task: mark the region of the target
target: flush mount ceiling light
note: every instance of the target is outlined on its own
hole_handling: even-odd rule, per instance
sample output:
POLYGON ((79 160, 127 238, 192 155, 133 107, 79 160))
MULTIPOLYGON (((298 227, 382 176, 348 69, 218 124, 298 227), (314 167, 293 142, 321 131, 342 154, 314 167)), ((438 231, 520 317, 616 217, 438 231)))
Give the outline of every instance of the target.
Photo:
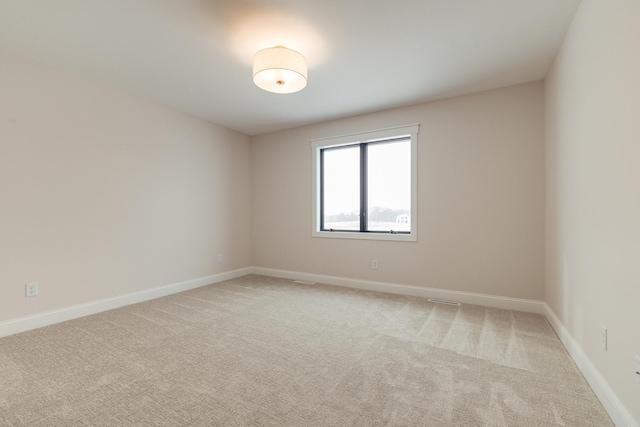
POLYGON ((280 46, 259 50, 254 56, 253 61, 253 79, 255 84, 262 89, 271 92, 284 94, 296 92, 304 88, 307 83, 307 60, 299 52, 280 46))

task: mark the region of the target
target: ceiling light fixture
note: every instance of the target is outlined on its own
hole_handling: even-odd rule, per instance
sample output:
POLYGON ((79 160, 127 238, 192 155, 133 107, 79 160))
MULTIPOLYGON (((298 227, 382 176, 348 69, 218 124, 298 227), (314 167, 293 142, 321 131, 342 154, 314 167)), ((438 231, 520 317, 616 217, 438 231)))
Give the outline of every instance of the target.
POLYGON ((253 61, 253 79, 255 84, 262 89, 271 92, 285 94, 299 91, 305 87, 307 83, 307 60, 299 52, 280 46, 259 50, 254 56, 253 61))

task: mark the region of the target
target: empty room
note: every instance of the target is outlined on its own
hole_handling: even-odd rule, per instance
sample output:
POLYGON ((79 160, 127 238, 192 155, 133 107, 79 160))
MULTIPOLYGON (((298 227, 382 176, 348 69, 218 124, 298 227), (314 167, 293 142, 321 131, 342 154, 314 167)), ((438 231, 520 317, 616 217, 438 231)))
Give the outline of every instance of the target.
POLYGON ((636 0, 407 0, 390 1, 240 0, 0 0, 0 426, 640 426, 640 2, 636 0))

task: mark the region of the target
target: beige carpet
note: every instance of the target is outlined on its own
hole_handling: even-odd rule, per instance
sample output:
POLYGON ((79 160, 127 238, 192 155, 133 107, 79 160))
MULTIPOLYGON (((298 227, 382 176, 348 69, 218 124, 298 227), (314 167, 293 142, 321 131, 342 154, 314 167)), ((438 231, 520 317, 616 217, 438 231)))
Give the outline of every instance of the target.
POLYGON ((298 285, 290 281, 258 276, 246 277, 0 339, 0 425, 19 426, 156 426, 611 426, 611 421, 544 318, 538 315, 466 305, 459 308, 432 304, 423 299, 374 293, 320 285, 298 285))

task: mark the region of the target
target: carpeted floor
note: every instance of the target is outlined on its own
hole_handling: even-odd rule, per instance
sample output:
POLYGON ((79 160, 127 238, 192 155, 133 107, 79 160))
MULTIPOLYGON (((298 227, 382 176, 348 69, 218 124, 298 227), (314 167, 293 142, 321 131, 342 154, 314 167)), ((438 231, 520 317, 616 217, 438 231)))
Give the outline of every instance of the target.
POLYGON ((541 315, 464 305, 459 307, 432 304, 423 299, 359 291, 322 285, 299 285, 287 280, 256 276, 246 277, 0 339, 0 425, 23 426, 421 426, 612 426, 610 419, 547 322, 541 315))

